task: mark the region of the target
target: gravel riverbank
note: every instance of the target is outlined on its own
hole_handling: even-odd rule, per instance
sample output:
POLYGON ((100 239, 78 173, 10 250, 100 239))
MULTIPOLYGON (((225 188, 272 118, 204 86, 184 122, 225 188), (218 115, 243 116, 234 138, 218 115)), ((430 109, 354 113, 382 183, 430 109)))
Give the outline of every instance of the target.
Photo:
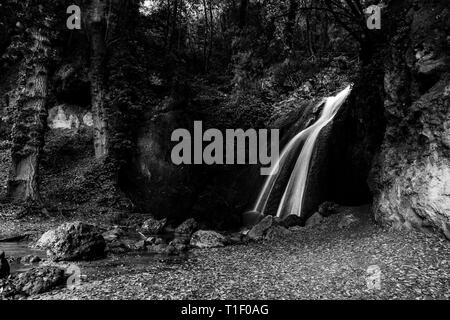
POLYGON ((80 287, 73 290, 65 288, 29 298, 34 299, 450 299, 450 241, 414 232, 387 231, 378 227, 366 216, 346 229, 339 228, 338 223, 345 213, 352 212, 361 216, 367 208, 348 208, 346 212, 330 217, 319 226, 308 228, 293 228, 291 234, 282 239, 216 249, 194 250, 185 258, 171 258, 112 256, 100 261, 78 264, 85 276, 80 287), (367 285, 368 267, 376 265, 381 272, 380 288, 369 289, 367 285))

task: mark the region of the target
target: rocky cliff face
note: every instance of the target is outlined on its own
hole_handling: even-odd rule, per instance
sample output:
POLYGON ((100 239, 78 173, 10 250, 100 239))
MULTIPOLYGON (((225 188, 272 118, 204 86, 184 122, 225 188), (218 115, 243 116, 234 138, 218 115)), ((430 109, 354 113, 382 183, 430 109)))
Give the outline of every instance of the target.
POLYGON ((417 229, 427 232, 441 233, 450 239, 450 53, 450 10, 447 0, 422 2, 416 1, 391 1, 390 5, 392 17, 397 24, 393 29, 389 52, 386 61, 385 86, 385 112, 387 127, 381 151, 375 161, 371 174, 370 183, 374 198, 374 211, 376 220, 385 225, 395 228, 417 229))

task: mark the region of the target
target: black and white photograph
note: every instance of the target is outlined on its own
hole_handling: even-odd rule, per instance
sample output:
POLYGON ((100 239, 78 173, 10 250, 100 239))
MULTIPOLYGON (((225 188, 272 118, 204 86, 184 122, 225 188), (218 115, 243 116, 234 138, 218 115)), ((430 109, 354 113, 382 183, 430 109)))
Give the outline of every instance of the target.
POLYGON ((13 306, 23 299, 38 304, 64 300, 98 301, 137 300, 157 308, 163 302, 167 318, 233 318, 243 316, 257 319, 277 316, 281 302, 290 303, 299 311, 306 302, 450 300, 450 0, 0 0, 0 300, 13 306))

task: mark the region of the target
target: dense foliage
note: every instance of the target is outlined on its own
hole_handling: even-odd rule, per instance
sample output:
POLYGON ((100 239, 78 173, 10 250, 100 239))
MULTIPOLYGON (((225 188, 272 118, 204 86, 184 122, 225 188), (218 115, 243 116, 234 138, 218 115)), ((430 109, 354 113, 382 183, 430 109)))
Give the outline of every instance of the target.
MULTIPOLYGON (((28 117, 15 98, 33 79, 26 71, 32 63, 30 32, 36 29, 47 33, 49 52, 45 56, 38 51, 35 58, 48 65, 46 105, 39 124, 43 128, 35 134, 26 131, 26 137, 37 137, 37 162, 43 166, 43 178, 36 172, 36 181, 51 179, 57 159, 81 152, 87 157, 92 157, 83 144, 90 143, 97 147, 100 142, 94 132, 103 131, 106 156, 77 165, 78 178, 82 171, 83 183, 79 184, 76 179, 56 191, 47 185, 43 185, 44 202, 64 201, 81 202, 92 200, 119 210, 134 208, 145 210, 160 210, 161 204, 157 197, 166 199, 178 198, 180 192, 188 195, 191 208, 201 216, 211 215, 211 207, 215 211, 240 212, 245 204, 237 200, 239 193, 229 185, 238 183, 242 172, 229 169, 203 168, 167 174, 159 172, 161 164, 150 174, 163 180, 167 187, 147 181, 140 185, 136 164, 139 160, 139 138, 153 119, 177 117, 203 120, 208 127, 227 128, 268 127, 287 110, 292 110, 292 101, 299 102, 335 91, 342 80, 357 69, 351 67, 366 59, 367 45, 376 34, 366 31, 364 9, 374 1, 248 0, 219 1, 215 0, 110 0, 46 1, 43 5, 33 1, 6 0, 2 2, 0 14, 0 46, 2 78, 1 94, 9 99, 1 99, 2 115, 1 132, 3 141, 11 141, 13 165, 15 148, 25 147, 20 129, 28 117), (92 132, 79 130, 78 137, 55 137, 53 132, 47 133, 44 143, 46 110, 61 104, 75 105, 83 110, 93 109, 94 137, 92 142, 92 132), (73 4, 81 7, 81 30, 67 30, 67 7, 73 4), (15 71, 18 65, 26 66, 22 73, 15 71), (142 197, 142 188, 151 190, 142 197), (94 18, 102 11, 99 23, 94 18), (191 176, 197 177, 196 182, 191 181, 191 176), (229 177, 225 182, 219 177, 229 177), (89 193, 90 189, 102 191, 89 193)), ((153 156, 167 162, 169 157, 166 151, 160 153, 153 156)), ((155 127, 161 140, 167 128, 155 127)), ((176 119, 169 127, 186 126, 176 119)), ((73 174, 68 168, 60 171, 65 175, 73 174)), ((166 211, 185 211, 179 208, 166 211)))

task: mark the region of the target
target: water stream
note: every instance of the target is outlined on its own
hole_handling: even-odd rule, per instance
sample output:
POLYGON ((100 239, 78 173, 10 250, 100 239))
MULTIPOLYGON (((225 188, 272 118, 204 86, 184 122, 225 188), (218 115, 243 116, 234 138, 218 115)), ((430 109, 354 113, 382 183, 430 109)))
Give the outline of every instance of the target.
POLYGON ((278 207, 277 213, 277 217, 283 218, 289 215, 294 215, 301 216, 303 201, 306 189, 309 168, 311 159, 317 139, 322 129, 332 121, 352 90, 352 86, 350 85, 334 96, 325 98, 320 104, 324 104, 320 117, 316 122, 296 135, 285 147, 271 173, 267 178, 259 194, 254 207, 252 211, 265 214, 266 207, 275 185, 279 179, 281 170, 289 164, 289 156, 298 151, 299 147, 302 145, 301 151, 298 157, 294 168, 291 173, 278 207))
POLYGON ((25 265, 20 262, 20 258, 26 256, 31 255, 40 257, 41 259, 45 259, 46 255, 45 251, 30 248, 28 242, 0 242, 0 252, 4 251, 7 257, 10 262, 11 273, 27 271, 33 267, 32 265, 25 265))

